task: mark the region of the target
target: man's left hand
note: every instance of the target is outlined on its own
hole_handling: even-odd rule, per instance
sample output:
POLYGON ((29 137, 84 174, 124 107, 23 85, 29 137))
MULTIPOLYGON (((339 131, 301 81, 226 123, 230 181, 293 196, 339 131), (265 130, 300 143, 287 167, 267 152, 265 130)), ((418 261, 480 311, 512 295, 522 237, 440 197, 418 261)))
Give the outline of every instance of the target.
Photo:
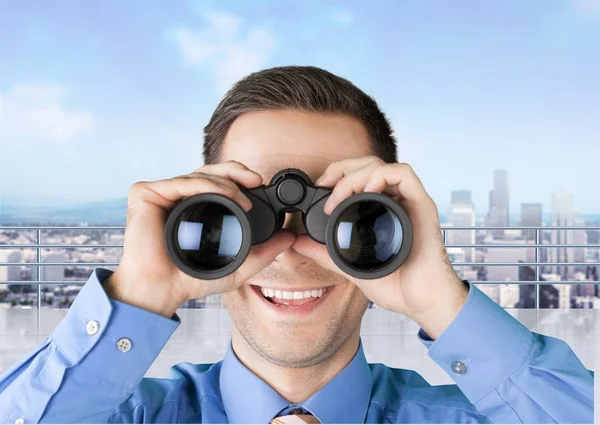
POLYGON ((368 192, 384 193, 391 196, 405 209, 413 225, 413 242, 410 253, 398 270, 382 278, 366 280, 354 278, 340 270, 331 259, 325 246, 314 241, 306 234, 299 235, 292 249, 310 258, 321 266, 339 273, 361 289, 367 298, 382 308, 408 315, 433 339, 437 339, 459 312, 467 299, 468 290, 454 270, 448 258, 444 243, 436 204, 426 191, 422 183, 410 165, 403 163, 386 163, 377 157, 370 156, 343 160, 331 164, 314 185, 333 189, 324 210, 329 215, 339 203, 356 193, 368 192))

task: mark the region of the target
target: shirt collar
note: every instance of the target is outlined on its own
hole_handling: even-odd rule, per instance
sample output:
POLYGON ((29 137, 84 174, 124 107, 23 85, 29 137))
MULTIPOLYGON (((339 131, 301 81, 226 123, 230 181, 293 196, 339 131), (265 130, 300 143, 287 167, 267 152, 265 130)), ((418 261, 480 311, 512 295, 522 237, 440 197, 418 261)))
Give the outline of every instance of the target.
MULTIPOLYGON (((282 410, 291 404, 265 382, 242 364, 234 352, 230 341, 228 350, 222 364, 219 380, 223 403, 229 423, 267 423, 282 410)), ((322 423, 364 423, 370 399, 372 383, 371 371, 363 352, 362 342, 359 338, 359 348, 350 363, 322 388, 304 402, 299 404, 307 409, 322 423)))

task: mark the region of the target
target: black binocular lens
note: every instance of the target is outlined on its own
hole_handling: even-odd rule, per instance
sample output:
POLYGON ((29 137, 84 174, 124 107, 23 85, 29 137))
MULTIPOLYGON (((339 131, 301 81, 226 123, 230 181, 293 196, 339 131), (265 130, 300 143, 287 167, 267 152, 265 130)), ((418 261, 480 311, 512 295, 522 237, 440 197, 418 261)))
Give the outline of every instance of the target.
POLYGON ((177 241, 176 248, 182 258, 195 268, 206 270, 210 270, 224 267, 229 264, 235 259, 241 248, 242 238, 242 229, 239 221, 232 211, 223 205, 212 202, 195 204, 182 212, 177 229, 177 241))
POLYGON ((361 201, 347 207, 338 218, 336 231, 335 246, 343 260, 355 268, 367 271, 381 267, 387 263, 399 253, 403 238, 402 226, 396 214, 387 207, 379 202, 373 201, 361 201))
POLYGON ((166 224, 165 238, 166 246, 169 256, 180 269, 192 276, 207 279, 215 279, 226 275, 237 269, 245 259, 250 248, 248 238, 250 226, 244 211, 239 205, 227 197, 217 194, 204 194, 189 198, 179 203, 171 213, 166 224))

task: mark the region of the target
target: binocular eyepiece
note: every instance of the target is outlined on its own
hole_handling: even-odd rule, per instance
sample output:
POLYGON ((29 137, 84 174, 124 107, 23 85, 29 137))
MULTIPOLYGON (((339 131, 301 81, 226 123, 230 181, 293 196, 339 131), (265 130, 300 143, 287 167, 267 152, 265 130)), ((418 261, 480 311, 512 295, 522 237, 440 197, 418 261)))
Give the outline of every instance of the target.
POLYGON ((331 189, 313 186, 309 177, 299 169, 285 169, 276 174, 268 186, 263 185, 254 189, 240 188, 253 204, 252 208, 247 212, 230 198, 216 193, 204 193, 189 197, 178 203, 169 215, 165 230, 165 242, 168 254, 177 267, 190 276, 204 280, 221 278, 235 271, 245 260, 252 246, 266 241, 283 226, 286 212, 302 212, 303 223, 309 236, 318 243, 325 244, 332 259, 339 268, 351 276, 362 279, 374 279, 388 275, 402 265, 410 250, 413 234, 412 225, 407 214, 401 206, 387 195, 376 193, 364 193, 356 194, 341 202, 329 216, 322 211, 326 201, 331 193, 331 189))

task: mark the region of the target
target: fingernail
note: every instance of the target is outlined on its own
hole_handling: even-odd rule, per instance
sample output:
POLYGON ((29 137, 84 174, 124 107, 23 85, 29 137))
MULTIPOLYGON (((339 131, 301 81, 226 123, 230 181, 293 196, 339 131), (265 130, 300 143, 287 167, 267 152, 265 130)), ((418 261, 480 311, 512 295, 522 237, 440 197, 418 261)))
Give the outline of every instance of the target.
POLYGON ((373 188, 373 184, 370 182, 368 182, 365 187, 364 190, 366 192, 368 192, 372 190, 373 188))

